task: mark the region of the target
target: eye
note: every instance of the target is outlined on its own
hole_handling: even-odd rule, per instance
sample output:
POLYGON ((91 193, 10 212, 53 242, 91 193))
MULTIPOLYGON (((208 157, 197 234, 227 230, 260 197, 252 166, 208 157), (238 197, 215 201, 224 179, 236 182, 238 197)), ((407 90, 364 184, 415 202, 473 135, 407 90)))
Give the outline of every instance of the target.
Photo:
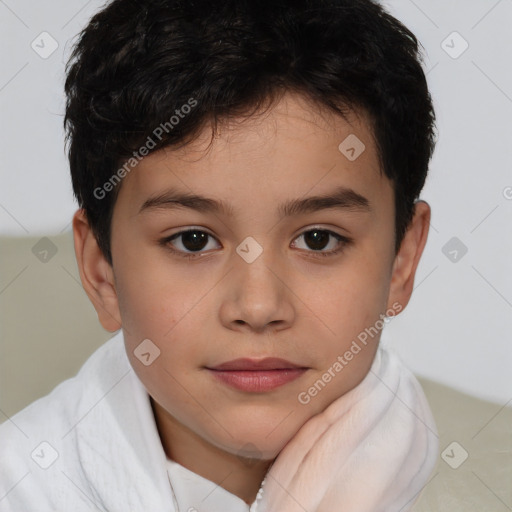
MULTIPOLYGON (((208 247, 210 239, 217 240, 210 234, 202 230, 195 228, 191 228, 174 234, 159 241, 160 245, 165 247, 178 256, 190 259, 199 257, 207 250, 215 247, 208 247)), ((298 247, 296 242, 292 246, 302 249, 321 257, 332 256, 338 254, 348 245, 352 243, 352 239, 348 238, 326 229, 315 228, 306 231, 294 240, 303 238, 307 247, 298 247), (330 245, 333 249, 327 251, 323 250, 330 245)))
MULTIPOLYGON (((215 238, 210 234, 204 231, 197 229, 189 229, 174 234, 161 240, 160 245, 165 246, 175 253, 186 258, 192 258, 197 257, 195 253, 199 253, 208 246, 209 239, 215 238)), ((213 247, 209 247, 210 250, 213 247)))
MULTIPOLYGON (((318 228, 314 228, 304 232, 298 237, 295 240, 303 239, 306 245, 312 250, 307 252, 318 253, 314 256, 331 256, 339 253, 348 245, 353 242, 351 239, 338 234, 332 231, 318 228), (334 248, 327 251, 323 251, 329 245, 334 248)), ((297 248, 297 244, 293 245, 297 248)), ((304 247, 298 247, 301 249, 304 247)))

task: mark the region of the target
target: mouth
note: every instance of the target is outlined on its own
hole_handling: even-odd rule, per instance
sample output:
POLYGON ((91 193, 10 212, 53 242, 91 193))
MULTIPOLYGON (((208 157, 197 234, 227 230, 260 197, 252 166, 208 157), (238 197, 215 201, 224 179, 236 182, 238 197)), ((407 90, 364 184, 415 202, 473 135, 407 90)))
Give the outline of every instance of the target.
POLYGON ((239 359, 226 362, 214 367, 207 367, 207 370, 217 379, 229 386, 241 391, 248 392, 258 393, 270 391, 293 381, 303 375, 309 368, 300 366, 285 360, 276 358, 266 358, 261 360, 245 359, 239 359))

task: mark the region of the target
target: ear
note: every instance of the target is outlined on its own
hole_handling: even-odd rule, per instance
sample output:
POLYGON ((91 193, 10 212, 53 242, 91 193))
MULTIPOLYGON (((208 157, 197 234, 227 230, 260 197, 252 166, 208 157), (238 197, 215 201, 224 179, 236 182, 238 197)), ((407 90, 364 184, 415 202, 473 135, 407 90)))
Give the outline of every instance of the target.
POLYGON ((415 202, 415 210, 413 218, 401 244, 400 249, 395 258, 393 266, 388 299, 388 309, 392 308, 392 305, 397 302, 402 306, 402 311, 406 307, 409 301, 413 290, 415 273, 421 256, 427 240, 430 225, 431 211, 429 204, 422 200, 415 202))
POLYGON ((112 332, 121 328, 121 319, 115 286, 113 270, 101 251, 86 217, 84 210, 81 209, 74 213, 73 220, 74 246, 79 271, 82 284, 97 313, 101 325, 107 330, 112 332))

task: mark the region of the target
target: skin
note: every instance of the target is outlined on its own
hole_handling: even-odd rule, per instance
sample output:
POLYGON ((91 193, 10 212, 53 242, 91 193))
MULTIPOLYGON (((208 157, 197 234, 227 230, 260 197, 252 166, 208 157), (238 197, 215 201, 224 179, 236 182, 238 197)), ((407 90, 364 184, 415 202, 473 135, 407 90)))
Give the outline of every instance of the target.
POLYGON ((416 269, 427 239, 431 209, 425 201, 417 201, 414 218, 396 256, 394 252, 394 208, 392 183, 380 173, 376 149, 366 117, 352 115, 349 124, 341 117, 322 111, 300 96, 287 92, 266 115, 223 123, 210 148, 211 129, 207 126, 191 144, 176 151, 169 148, 148 155, 124 178, 113 213, 111 242, 113 267, 103 257, 82 210, 76 212, 73 219, 75 249, 82 282, 104 328, 111 331, 123 328, 127 352, 134 370, 149 392, 162 444, 168 456, 251 504, 270 463, 306 421, 358 384, 367 375, 377 349, 380 332, 307 404, 301 404, 296 397, 311 387, 350 346, 357 336, 393 307, 405 308, 412 293, 416 269), (207 368, 240 357, 262 358, 268 356, 279 357, 308 368, 299 379, 266 393, 251 393, 234 390, 216 379, 207 368), (280 218, 276 206, 288 200, 329 193, 341 184, 368 198, 372 212, 329 209, 280 218), (232 207, 234 216, 182 208, 138 211, 146 199, 171 187, 220 200, 232 207), (305 234, 314 227, 353 239, 339 253, 324 257, 318 254, 342 247, 332 235, 319 250, 305 234), (199 253, 181 236, 162 246, 158 241, 192 226, 210 234, 199 253), (150 339, 162 353, 150 366, 144 366, 132 353, 143 339, 150 339), (355 161, 349 161, 337 148, 349 134, 355 134, 367 148, 355 161), (234 250, 249 235, 264 249, 256 260, 249 264, 234 250), (190 260, 172 252, 170 248, 197 256, 190 260))

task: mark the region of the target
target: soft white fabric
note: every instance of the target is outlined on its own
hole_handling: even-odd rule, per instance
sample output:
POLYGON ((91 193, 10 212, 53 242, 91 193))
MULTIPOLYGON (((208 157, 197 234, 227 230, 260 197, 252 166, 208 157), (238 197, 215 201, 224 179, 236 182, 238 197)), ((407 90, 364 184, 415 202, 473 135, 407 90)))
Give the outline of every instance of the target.
POLYGON ((174 461, 168 460, 167 468, 173 492, 176 498, 177 510, 185 512, 191 512, 195 511, 202 512, 212 511, 235 512, 251 512, 250 506, 237 496, 231 493, 222 487, 203 477, 193 472, 174 461))
MULTIPOLYGON (((91 511, 128 512, 176 512, 169 476, 173 473, 161 444, 147 392, 131 367, 125 351, 121 330, 89 358, 75 377, 60 384, 48 395, 36 401, 0 426, 0 512, 87 512, 91 511)), ((267 475, 263 488, 263 502, 254 503, 250 512, 288 512, 305 509, 311 512, 394 511, 409 498, 413 499, 427 480, 437 455, 437 440, 434 421, 420 385, 395 355, 379 348, 371 370, 359 386, 333 403, 321 414, 308 421, 280 454, 267 475), (287 489, 284 499, 279 490, 283 484, 287 489), (296 500, 288 500, 289 492, 296 500)), ((226 492, 223 497, 235 503, 238 498, 226 492)), ((183 491, 183 483, 178 480, 172 483, 183 491)), ((239 512, 236 508, 222 508, 223 512, 239 512)), ((200 512, 218 512, 214 509, 196 509, 200 512)))
POLYGON ((328 406, 322 413, 309 419, 281 452, 265 478, 261 502, 255 510, 270 512, 407 512, 419 498, 436 462, 439 444, 437 430, 429 405, 419 382, 395 354, 379 347, 370 371, 360 384, 328 406))

